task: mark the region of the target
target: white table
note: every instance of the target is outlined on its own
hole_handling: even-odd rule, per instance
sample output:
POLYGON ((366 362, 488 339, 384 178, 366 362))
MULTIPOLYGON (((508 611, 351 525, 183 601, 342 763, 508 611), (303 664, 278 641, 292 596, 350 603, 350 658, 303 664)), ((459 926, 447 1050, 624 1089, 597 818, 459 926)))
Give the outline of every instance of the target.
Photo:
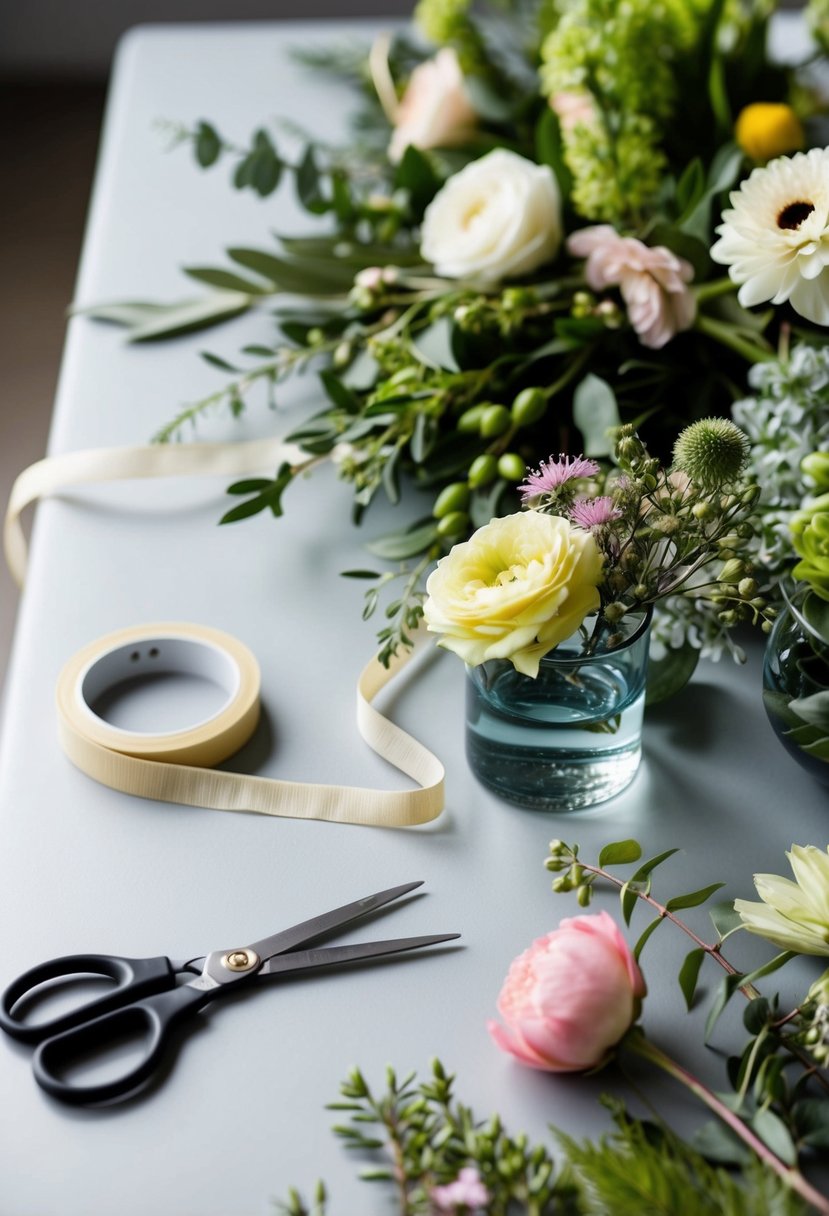
MULTIPOLYGON (((268 723, 236 764, 265 775, 382 786, 400 780, 358 740, 352 717, 354 679, 373 645, 373 626, 360 623, 360 586, 338 578, 338 570, 363 564, 361 540, 390 526, 380 510, 359 534, 347 522, 348 491, 326 472, 289 490, 287 519, 258 518, 235 529, 215 527, 225 500, 216 482, 144 483, 89 489, 44 503, 38 511, 29 575, 13 652, 0 757, 0 984, 43 957, 83 950, 186 957, 237 938, 247 940, 386 885, 425 877, 428 894, 359 932, 366 937, 460 929, 463 951, 285 984, 212 1010, 199 1034, 188 1035, 173 1069, 141 1099, 107 1111, 66 1109, 48 1100, 32 1081, 27 1048, 0 1043, 0 1216, 190 1216, 263 1216, 292 1183, 308 1191, 319 1175, 329 1180, 334 1214, 388 1210, 380 1193, 355 1180, 355 1162, 327 1130, 334 1118, 322 1109, 354 1062, 380 1084, 386 1062, 425 1071, 436 1053, 460 1076, 459 1093, 484 1116, 498 1107, 511 1127, 542 1137, 550 1120, 579 1135, 605 1126, 596 1098, 614 1079, 559 1079, 522 1069, 494 1049, 484 1028, 509 962, 531 940, 577 910, 573 900, 553 896, 541 865, 551 836, 579 841, 588 857, 607 841, 636 835, 653 852, 679 844, 685 856, 665 877, 669 894, 722 878, 731 896, 751 894, 751 871, 780 869, 791 842, 826 844, 826 796, 782 751, 765 720, 759 694, 759 645, 745 668, 703 666, 687 694, 646 722, 646 763, 630 790, 592 815, 566 819, 508 808, 476 785, 463 760, 463 669, 450 655, 432 658, 391 698, 392 715, 446 760, 448 810, 432 828, 395 832, 168 807, 131 799, 96 785, 68 764, 55 740, 54 685, 63 662, 87 641, 124 625, 162 619, 201 621, 241 636, 261 660, 268 723)), ((128 37, 119 54, 78 288, 78 301, 187 295, 178 264, 218 262, 222 245, 266 243, 268 231, 306 229, 288 188, 266 203, 230 190, 223 168, 203 175, 183 152, 166 156, 155 118, 210 119, 240 142, 266 116, 286 114, 329 136, 341 131, 347 95, 291 62, 288 47, 330 41, 343 27, 239 25, 143 28, 128 37)), ((196 357, 205 347, 232 357, 240 345, 270 337, 269 321, 261 314, 215 332, 151 348, 127 348, 119 331, 81 319, 71 321, 49 450, 145 441, 179 406, 217 385, 217 374, 196 357)), ((686 947, 664 929, 644 956, 651 989, 644 1020, 650 1034, 718 1080, 718 1060, 697 1046, 699 1021, 688 1024, 674 979, 686 947)), ((317 396, 312 379, 284 397, 284 418, 254 407, 241 425, 219 415, 199 431, 201 438, 248 438, 288 427, 317 396)), ((760 943, 745 941, 735 953, 743 963, 767 956, 760 943)), ((616 909, 610 894, 596 905, 616 909)))

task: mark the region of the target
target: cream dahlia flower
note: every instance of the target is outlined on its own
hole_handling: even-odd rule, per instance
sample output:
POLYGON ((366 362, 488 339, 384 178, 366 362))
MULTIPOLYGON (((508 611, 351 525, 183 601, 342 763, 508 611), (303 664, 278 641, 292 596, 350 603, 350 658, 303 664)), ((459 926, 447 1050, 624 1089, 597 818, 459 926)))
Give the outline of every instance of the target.
POLYGON ((776 305, 789 301, 795 312, 819 325, 829 326, 829 147, 774 160, 763 168, 756 168, 737 191, 730 193, 731 208, 723 213, 723 222, 716 231, 721 235, 710 252, 714 261, 729 266, 731 281, 741 284, 738 299, 745 308, 768 301, 776 305))
POLYGON ((587 615, 599 609, 600 598, 597 586, 602 576, 602 558, 593 535, 565 519, 531 510, 492 520, 442 558, 428 580, 424 614, 429 631, 443 634, 438 644, 458 654, 471 667, 495 658, 508 658, 519 672, 536 678, 541 658, 577 630, 587 615))
POLYGON ((745 929, 764 938, 782 949, 810 955, 829 955, 829 853, 814 846, 794 846, 787 854, 796 881, 772 874, 755 874, 754 883, 762 903, 739 899, 734 902, 734 908, 740 916, 745 929))

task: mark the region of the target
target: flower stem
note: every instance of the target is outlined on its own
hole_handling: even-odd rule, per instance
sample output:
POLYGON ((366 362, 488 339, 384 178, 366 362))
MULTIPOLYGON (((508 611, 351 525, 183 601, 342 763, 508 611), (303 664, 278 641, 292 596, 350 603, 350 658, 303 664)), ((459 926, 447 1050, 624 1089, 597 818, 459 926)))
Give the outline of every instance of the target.
POLYGON ((708 316, 699 315, 695 323, 696 329, 731 349, 736 353, 751 363, 755 363, 759 361, 771 361, 775 360, 775 355, 770 349, 765 349, 758 343, 749 342, 740 337, 732 326, 708 316))
POLYGON ((795 1191, 822 1216, 829 1216, 829 1200, 814 1188, 804 1177, 796 1166, 788 1165, 771 1150, 742 1119, 727 1107, 716 1094, 691 1073, 646 1039, 640 1030, 636 1029, 623 1040, 625 1047, 652 1063, 684 1085, 727 1125, 760 1160, 777 1174, 787 1187, 795 1191))
POLYGON ((701 285, 695 289, 694 293, 698 304, 735 291, 737 286, 727 276, 701 285))

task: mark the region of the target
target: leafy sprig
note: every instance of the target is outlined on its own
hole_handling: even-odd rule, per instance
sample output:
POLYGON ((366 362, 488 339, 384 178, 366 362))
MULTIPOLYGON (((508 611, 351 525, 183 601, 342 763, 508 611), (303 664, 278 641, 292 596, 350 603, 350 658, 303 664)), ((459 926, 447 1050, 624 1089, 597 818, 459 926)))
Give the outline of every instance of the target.
MULTIPOLYGON (((779 1216, 804 1216, 806 1205, 770 1170, 756 1159, 744 1159, 738 1174, 711 1163, 663 1124, 633 1118, 618 1099, 603 1099, 613 1118, 614 1130, 594 1141, 582 1141, 553 1128, 557 1147, 531 1143, 526 1135, 510 1136, 497 1114, 483 1121, 454 1097, 454 1077, 435 1059, 430 1079, 418 1082, 413 1072, 399 1081, 393 1069, 387 1071, 385 1092, 375 1093, 359 1069, 353 1069, 340 1089, 341 1099, 329 1107, 346 1118, 333 1129, 348 1150, 368 1158, 359 1175, 366 1181, 387 1186, 400 1216, 426 1216, 441 1210, 432 1198, 435 1188, 455 1181, 462 1170, 472 1170, 489 1195, 485 1210, 488 1216, 641 1216, 642 1212, 681 1213, 685 1216, 752 1216, 763 1211, 779 1216)), ((318 1182, 313 1201, 307 1203, 295 1189, 278 1209, 285 1216, 325 1216, 328 1211, 326 1188, 318 1182)))

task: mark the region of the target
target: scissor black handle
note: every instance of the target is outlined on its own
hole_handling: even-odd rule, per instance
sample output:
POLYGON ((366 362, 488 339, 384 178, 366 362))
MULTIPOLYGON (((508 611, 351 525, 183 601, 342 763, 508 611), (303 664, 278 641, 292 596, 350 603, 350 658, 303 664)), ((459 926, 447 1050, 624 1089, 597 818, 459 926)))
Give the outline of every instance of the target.
POLYGON ((40 1044, 33 1058, 33 1071, 38 1084, 52 1096, 64 1102, 76 1105, 101 1103, 125 1096, 143 1085, 158 1067, 168 1045, 172 1028, 187 1015, 196 1012, 212 999, 215 993, 184 985, 112 1011, 48 1039, 40 1044), (98 1084, 74 1084, 62 1078, 61 1073, 97 1052, 105 1051, 111 1043, 133 1037, 147 1039, 146 1052, 138 1063, 119 1076, 98 1084))
POLYGON ((11 1036, 23 1042, 37 1044, 127 1004, 137 1001, 148 995, 174 987, 177 978, 171 963, 167 957, 133 959, 107 955, 84 954, 65 956, 47 961, 22 974, 8 986, 0 999, 0 1027, 11 1036), (102 976, 115 980, 117 984, 102 995, 78 1005, 71 1010, 48 1021, 27 1023, 21 1015, 15 1013, 15 1008, 22 998, 47 981, 80 977, 84 975, 102 976))

